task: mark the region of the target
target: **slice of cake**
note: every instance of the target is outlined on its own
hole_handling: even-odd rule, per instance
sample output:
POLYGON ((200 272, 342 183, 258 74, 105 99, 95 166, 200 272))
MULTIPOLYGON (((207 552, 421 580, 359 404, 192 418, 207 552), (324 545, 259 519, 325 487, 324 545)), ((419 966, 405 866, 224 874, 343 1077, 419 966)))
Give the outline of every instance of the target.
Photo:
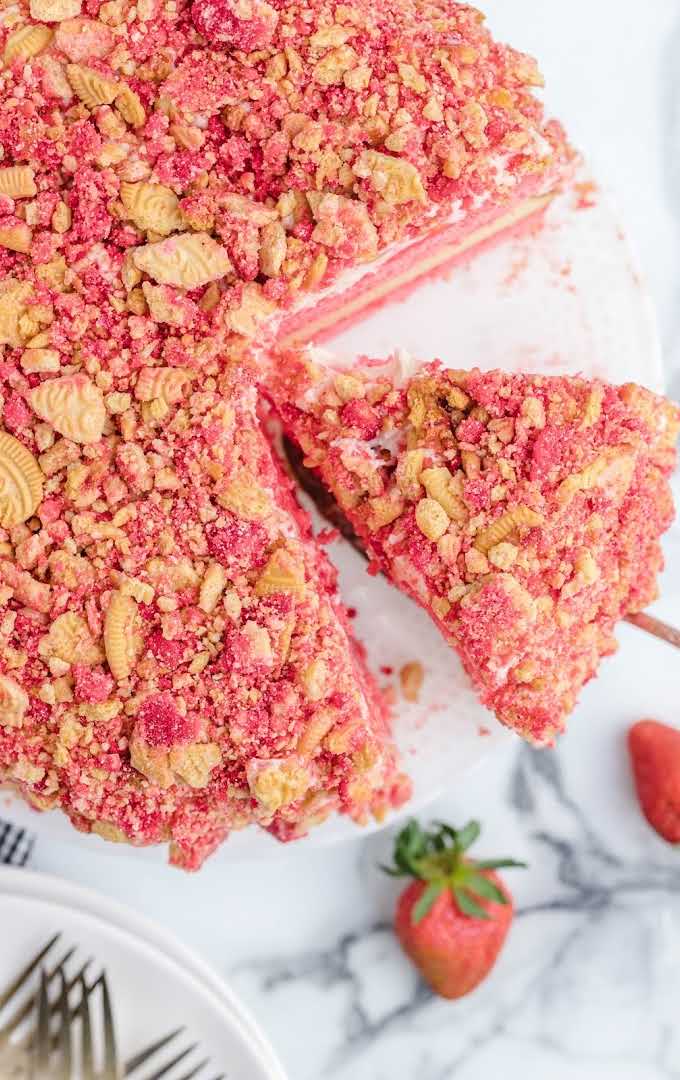
POLYGON ((617 648, 613 634, 617 620, 648 605, 656 596, 656 576, 663 563, 659 539, 674 515, 668 477, 674 465, 680 413, 675 405, 634 384, 618 387, 578 378, 513 375, 497 371, 452 371, 434 362, 401 379, 398 361, 363 361, 357 369, 337 370, 315 363, 308 354, 291 351, 276 358, 267 384, 288 434, 301 446, 308 464, 331 491, 378 570, 423 606, 456 650, 485 703, 506 724, 537 745, 550 743, 563 726, 583 684, 594 675, 600 658, 617 648))
MULTIPOLYGON (((546 121, 534 90, 542 82, 533 59, 493 41, 478 10, 446 0, 337 3, 333 0, 197 0, 167 4, 149 0, 84 5, 80 0, 19 0, 0 24, 0 280, 37 282, 77 311, 75 335, 50 345, 108 337, 111 323, 128 328, 133 341, 182 352, 189 336, 211 349, 235 336, 252 336, 263 321, 284 338, 319 338, 377 304, 541 214, 558 182, 570 171, 571 155, 559 124, 546 121)), ((6 325, 0 312, 0 342, 23 346, 45 330, 32 319, 6 325)))
POLYGON ((255 416, 255 391, 244 369, 201 379, 199 370, 158 364, 109 375, 92 358, 57 375, 5 361, 1 374, 0 483, 0 777, 39 809, 61 808, 79 829, 137 845, 169 843, 172 862, 195 870, 229 831, 256 822, 282 840, 296 838, 336 809, 362 822, 404 800, 409 786, 397 770, 386 709, 336 595, 334 572, 319 547, 255 416))

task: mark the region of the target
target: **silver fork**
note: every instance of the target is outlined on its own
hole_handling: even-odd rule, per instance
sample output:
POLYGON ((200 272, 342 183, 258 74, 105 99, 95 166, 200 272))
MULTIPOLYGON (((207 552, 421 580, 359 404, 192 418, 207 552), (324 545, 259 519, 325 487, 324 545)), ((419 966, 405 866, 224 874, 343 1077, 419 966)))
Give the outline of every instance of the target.
MULTIPOLYGON (((177 1041, 184 1029, 177 1029, 143 1049, 121 1067, 117 1051, 111 997, 105 972, 89 984, 85 975, 91 961, 86 961, 72 977, 67 974, 66 966, 76 952, 75 948, 67 949, 56 962, 49 962, 61 937, 56 933, 5 989, 0 991, 0 1015, 8 1009, 11 1015, 0 1027, 0 1074, 4 1078, 15 1074, 11 1071, 20 1054, 30 1062, 32 1080, 71 1080, 74 1066, 80 1060, 79 1080, 118 1080, 128 1076, 137 1080, 194 1080, 206 1077, 207 1057, 193 1065, 188 1061, 198 1048, 197 1044, 186 1045, 177 1041), (98 1031, 101 1020, 102 1061, 97 1071, 93 1031, 98 1031), (15 1037, 33 1016, 34 1022, 28 1034, 18 1043, 15 1037), (39 975, 38 989, 21 1001, 22 992, 27 990, 39 975), (97 1010, 92 1010, 92 1002, 98 993, 101 999, 97 1010), (160 1061, 164 1050, 169 1050, 173 1057, 160 1061), (57 983, 57 994, 53 997, 49 988, 57 983), (178 1075, 183 1064, 190 1070, 178 1075)), ((223 1074, 210 1080, 226 1080, 223 1074)))
POLYGON ((35 841, 35 837, 24 829, 18 827, 0 818, 0 864, 19 866, 24 866, 30 857, 35 841))
MULTIPOLYGON (((62 971, 60 975, 60 992, 57 1004, 60 1018, 60 1027, 57 1050, 58 1067, 56 1072, 37 1072, 30 1080, 71 1080, 73 1040, 72 1027, 75 1019, 80 1019, 80 1042, 81 1080, 121 1080, 121 1076, 140 1076, 138 1071, 145 1065, 153 1065, 152 1059, 170 1044, 181 1032, 182 1028, 153 1043, 127 1062, 121 1074, 117 1050, 111 997, 105 972, 89 987, 81 973, 78 980, 80 996, 79 1006, 74 1010, 69 1006, 67 981, 62 971), (101 1067, 97 1069, 95 1062, 91 1000, 97 989, 101 990, 101 1015, 103 1023, 103 1046, 101 1067)), ((55 1041, 50 1032, 49 1018, 53 1009, 49 1002, 48 980, 43 972, 39 996, 36 1047, 36 1060, 42 1069, 48 1065, 55 1041)), ((206 1057, 180 1076, 174 1071, 193 1054, 199 1045, 195 1043, 176 1052, 171 1059, 158 1064, 154 1071, 145 1075, 144 1080, 162 1080, 172 1074, 178 1080, 196 1080, 210 1061, 206 1057)), ((225 1080, 223 1075, 213 1080, 225 1080)))

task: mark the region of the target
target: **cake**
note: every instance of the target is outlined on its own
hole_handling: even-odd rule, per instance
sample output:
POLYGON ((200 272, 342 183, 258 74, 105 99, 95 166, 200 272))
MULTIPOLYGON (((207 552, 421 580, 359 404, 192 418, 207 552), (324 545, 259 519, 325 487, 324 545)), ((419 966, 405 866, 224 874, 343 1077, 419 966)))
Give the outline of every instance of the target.
POLYGON ((409 374, 403 358, 363 359, 355 368, 334 368, 310 351, 287 351, 275 357, 265 382, 287 434, 301 447, 305 461, 333 496, 378 570, 426 609, 458 655, 484 702, 503 722, 537 746, 550 744, 562 729, 584 683, 595 674, 600 658, 614 651, 616 621, 654 601, 662 556, 659 539, 672 520, 673 508, 668 479, 676 460, 674 447, 680 428, 679 407, 634 384, 615 387, 597 380, 447 369, 438 362, 418 366, 409 374))
MULTIPOLYGON (((260 352, 327 335, 510 232, 537 226, 556 189, 570 176, 574 158, 559 124, 545 119, 536 91, 542 81, 533 59, 492 39, 478 10, 452 0, 355 0, 16 0, 0 13, 0 777, 38 808, 60 807, 79 829, 133 844, 169 843, 172 862, 193 870, 232 829, 253 823, 288 841, 336 810, 361 822, 405 801, 409 788, 396 760, 386 706, 337 597, 334 572, 309 528, 258 414, 258 381, 248 357, 252 342, 260 352)), ((346 401, 342 415, 356 414, 358 448, 371 441, 361 419, 366 403, 346 401)), ((473 611, 473 589, 458 606, 473 611)), ((303 425, 328 421, 299 413, 303 425)))
POLYGON ((363 822, 406 799, 409 784, 399 772, 389 733, 389 714, 336 594, 334 571, 318 545, 256 417, 253 381, 242 364, 225 370, 219 378, 200 379, 198 371, 164 366, 144 367, 112 385, 96 365, 69 366, 68 373, 34 375, 6 361, 0 381, 8 429, 0 433, 0 625, 0 776, 38 809, 61 808, 78 829, 136 845, 169 843, 172 863, 194 870, 230 831, 255 822, 282 840, 294 839, 336 810, 363 822))
POLYGON ((534 60, 493 40, 476 8, 446 0, 337 3, 333 0, 140 0, 18 0, 0 18, 0 277, 11 298, 36 285, 45 313, 57 300, 60 316, 71 316, 75 335, 31 317, 12 321, 5 311, 15 301, 0 298, 0 341, 18 348, 43 337, 66 358, 74 341, 103 353, 105 342, 157 356, 171 349, 179 365, 186 350, 223 348, 263 327, 280 340, 322 338, 392 295, 402 295, 421 277, 441 270, 505 233, 537 221, 556 187, 570 171, 572 156, 559 123, 546 121, 534 90, 542 81, 534 60))

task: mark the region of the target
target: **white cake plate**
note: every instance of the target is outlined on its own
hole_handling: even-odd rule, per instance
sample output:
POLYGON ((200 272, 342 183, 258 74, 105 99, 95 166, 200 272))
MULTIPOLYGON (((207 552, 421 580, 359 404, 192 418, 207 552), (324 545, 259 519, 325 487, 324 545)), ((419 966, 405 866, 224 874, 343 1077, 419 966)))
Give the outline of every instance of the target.
MULTIPOLYGON (((444 279, 427 283, 403 303, 387 306, 335 340, 332 347, 343 355, 385 356, 399 346, 421 359, 441 358, 448 365, 598 376, 619 383, 634 380, 658 391, 663 385, 660 344, 652 304, 638 274, 621 227, 600 192, 590 190, 587 175, 581 175, 576 186, 559 197, 548 210, 545 227, 540 233, 505 242, 444 279)), ((357 610, 356 631, 366 647, 373 670, 385 669, 384 682, 396 685, 395 735, 405 766, 414 783, 414 797, 403 812, 414 814, 482 760, 492 747, 512 737, 478 703, 459 664, 424 613, 380 578, 368 577, 363 560, 343 540, 332 544, 329 554, 340 570, 342 594, 347 605, 357 610), (410 706, 399 697, 397 673, 403 664, 416 660, 424 664, 425 680, 418 704, 410 706)), ((9 814, 39 833, 100 850, 118 850, 96 838, 77 834, 59 813, 35 814, 13 799, 9 814)), ((267 833, 252 829, 233 835, 213 858, 224 860, 268 856, 283 849, 267 833)), ((353 823, 337 816, 297 844, 316 846, 362 835, 353 823)), ((165 852, 139 851, 138 857, 164 859, 165 852)))

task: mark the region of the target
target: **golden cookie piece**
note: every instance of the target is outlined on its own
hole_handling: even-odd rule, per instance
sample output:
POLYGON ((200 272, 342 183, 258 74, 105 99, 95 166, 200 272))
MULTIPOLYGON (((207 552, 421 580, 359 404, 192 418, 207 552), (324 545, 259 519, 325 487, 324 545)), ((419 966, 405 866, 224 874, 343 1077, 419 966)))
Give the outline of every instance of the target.
POLYGON ((0 168, 0 193, 14 199, 31 197, 37 194, 33 168, 29 166, 10 166, 0 168))
POLYGON ((88 444, 97 442, 101 439, 107 415, 103 392, 82 372, 44 381, 30 393, 31 406, 39 417, 52 425, 60 434, 77 443, 88 444))
POLYGON ((0 727, 11 727, 16 728, 22 726, 23 718, 29 706, 29 701, 28 697, 22 688, 8 676, 0 675, 0 727))
POLYGON ((364 150, 354 165, 352 170, 360 178, 368 179, 376 192, 390 205, 399 205, 414 201, 424 202, 428 199, 418 170, 411 162, 373 150, 364 150))
POLYGON ((0 432, 0 527, 10 528, 27 520, 32 516, 42 499, 43 487, 43 474, 35 457, 23 444, 6 432, 0 432))
POLYGON ((4 291, 0 292, 0 344, 7 344, 15 348, 20 346, 25 342, 20 327, 20 321, 32 292, 32 286, 26 282, 19 282, 14 279, 7 279, 4 283, 4 291))
POLYGON ((179 207, 179 201, 173 190, 162 184, 146 182, 123 182, 120 187, 120 199, 130 219, 142 230, 155 232, 162 236, 166 236, 183 228, 184 223, 179 207))
POLYGON ((113 592, 105 618, 104 629, 104 643, 107 662, 114 678, 119 681, 126 679, 131 673, 142 646, 141 636, 137 628, 138 616, 137 602, 131 597, 120 592, 113 592))
POLYGON ((16 60, 26 61, 42 52, 51 42, 54 32, 47 27, 39 25, 26 25, 10 33, 6 41, 3 54, 4 65, 9 66, 16 60))
POLYGON ((111 104, 120 92, 121 88, 119 83, 112 79, 107 78, 95 70, 76 64, 69 64, 66 69, 67 77, 70 84, 77 97, 90 109, 94 109, 101 105, 111 104))
POLYGON ((169 404, 178 403, 184 395, 186 386, 191 378, 191 373, 183 368, 162 367, 156 368, 148 367, 143 368, 140 372, 135 390, 135 396, 139 401, 146 402, 160 399, 169 404))
POLYGON ((44 22, 59 22, 79 15, 81 10, 81 0, 30 0, 30 14, 33 19, 44 22))
POLYGON ((47 656, 53 656, 70 664, 77 662, 90 666, 100 663, 104 658, 103 652, 94 640, 86 621, 75 612, 67 611, 56 618, 50 627, 49 632, 40 644, 40 652, 47 656))
POLYGON ((193 289, 220 279, 231 271, 232 265, 226 250, 207 233, 186 233, 137 248, 132 255, 136 266, 160 284, 180 286, 186 289, 193 289))
POLYGON ((136 128, 144 124, 146 119, 146 114, 141 101, 137 93, 130 87, 126 84, 115 100, 115 107, 122 117, 131 127, 136 128))

